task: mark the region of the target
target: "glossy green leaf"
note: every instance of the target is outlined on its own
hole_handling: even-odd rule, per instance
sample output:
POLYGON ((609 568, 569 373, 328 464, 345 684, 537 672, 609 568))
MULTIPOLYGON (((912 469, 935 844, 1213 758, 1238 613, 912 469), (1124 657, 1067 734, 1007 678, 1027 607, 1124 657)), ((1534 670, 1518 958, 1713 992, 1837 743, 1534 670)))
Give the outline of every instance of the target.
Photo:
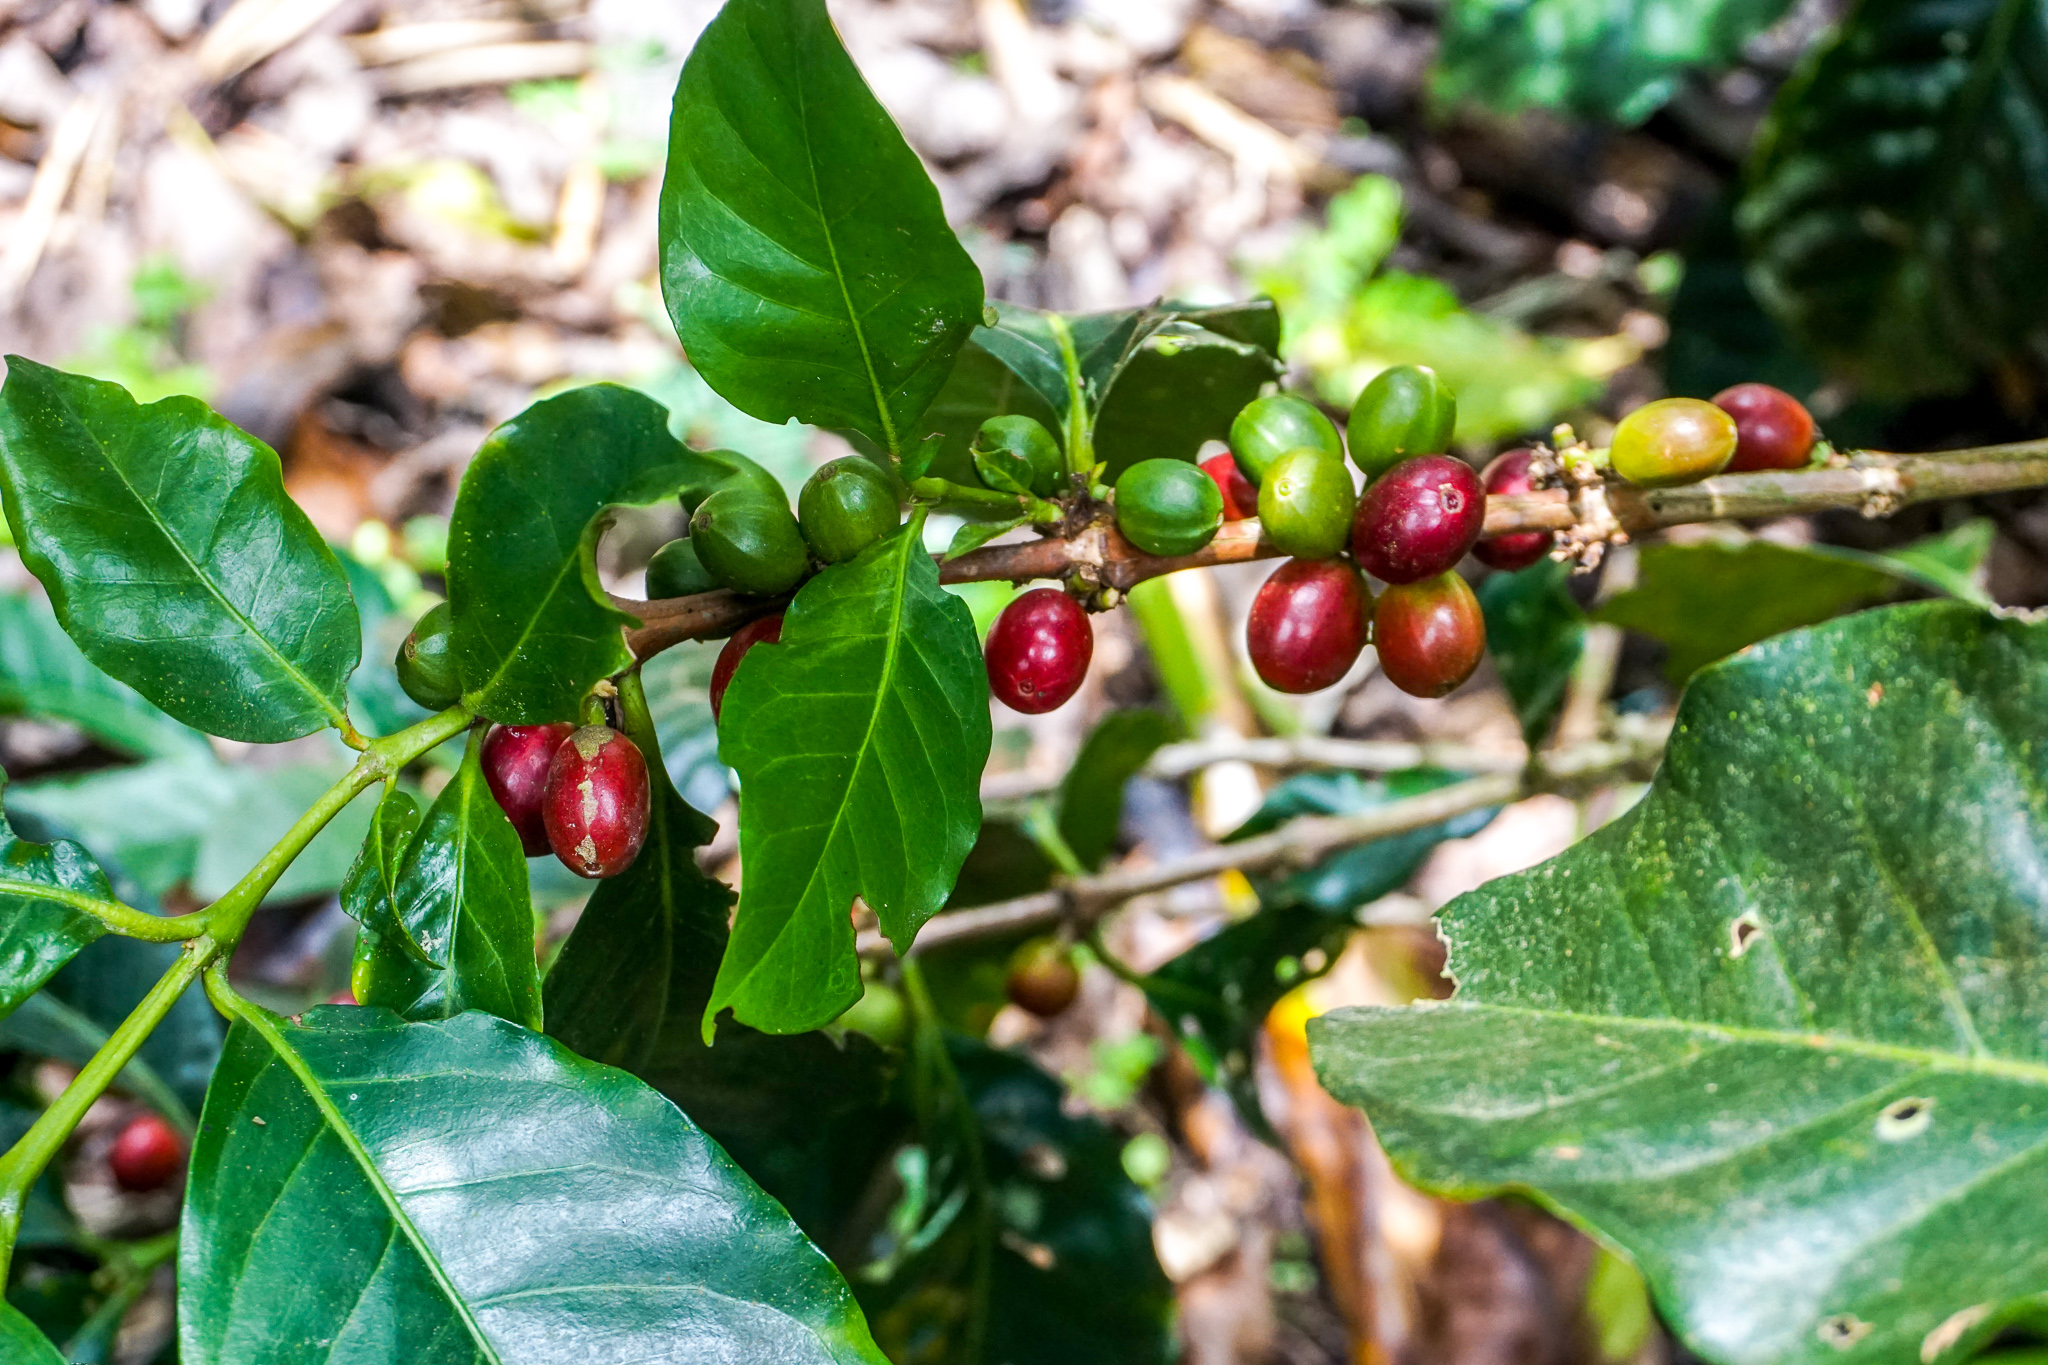
POLYGON ((1958 602, 1875 610, 1767 642, 1693 679, 1661 771, 1640 805, 1555 859, 1457 899, 1439 916, 1460 993, 1441 1007, 1341 1010, 1309 1026, 1318 1074, 1334 1095, 1363 1107, 1402 1170, 1429 1188, 1465 1196, 1500 1188, 1525 1189, 1628 1252, 1650 1281, 1665 1318, 1702 1357, 1728 1365, 1957 1360, 1981 1345, 2010 1304, 2048 1291, 2048 1246, 2037 1233, 2048 1140, 2048 936, 2040 912, 2048 775, 2048 627, 1998 619, 1958 602))
POLYGON ((1005 534, 1029 523, 1028 515, 992 522, 964 522, 954 535, 944 555, 945 561, 949 562, 975 550, 1005 534))
POLYGON ((1207 326, 1187 321, 1172 322, 1147 338, 1117 375, 1096 419, 1095 453, 1108 467, 1105 477, 1112 481, 1131 464, 1154 456, 1194 460, 1205 441, 1226 440, 1232 419, 1267 384, 1280 378, 1285 368, 1278 358, 1278 314, 1270 300, 1258 300, 1229 311, 1219 309, 1192 315, 1207 318, 1207 326), (1233 324, 1255 340, 1240 339, 1218 329, 1233 324))
POLYGON ((101 922, 79 906, 83 903, 106 903, 115 895, 105 874, 82 845, 66 839, 40 845, 20 838, 0 812, 0 1016, 6 1015, 44 985, 65 963, 104 932, 101 922))
POLYGON ((1666 674, 1678 684, 1707 664, 1783 631, 1818 623, 1916 587, 1981 598, 1981 566, 1990 543, 1982 527, 1969 527, 1915 543, 1892 555, 1875 555, 1833 546, 1787 546, 1761 540, 1650 545, 1642 549, 1637 584, 1604 603, 1595 614, 1597 619, 1641 632, 1670 646, 1666 674))
POLYGON ((577 387, 535 404, 494 431, 465 473, 450 522, 448 584, 454 618, 453 648, 466 700, 479 713, 506 724, 572 721, 588 688, 632 662, 621 631, 634 620, 613 606, 598 577, 594 555, 612 508, 664 501, 692 482, 713 481, 731 474, 730 462, 685 448, 668 431, 666 410, 642 394, 614 384, 577 387))
POLYGON ((381 1010, 321 1006, 295 1025, 244 1006, 208 1098, 187 1192, 178 1274, 181 1360, 187 1365, 353 1361, 416 1365, 762 1360, 882 1364, 844 1282, 779 1209, 673 1106, 629 1075, 578 1058, 556 1043, 489 1015, 471 1012, 437 1024, 408 1024, 381 1010))
POLYGON ((55 1347, 31 1322, 12 1306, 0 1300, 0 1359, 5 1359, 9 1365, 65 1365, 65 1358, 55 1347))
POLYGON ((1581 654, 1586 617, 1566 586, 1571 574, 1570 566, 1546 559, 1515 572, 1490 574, 1479 586, 1477 594, 1485 620, 1487 649, 1513 704, 1525 738, 1532 748, 1541 742, 1563 704, 1567 686, 1581 654))
POLYGON ((412 1020, 445 1018, 469 1010, 481 1010, 539 1029, 542 1017, 540 982, 535 953, 535 927, 527 880, 527 864, 519 836, 489 790, 480 764, 481 730, 473 733, 460 768, 428 809, 403 851, 393 893, 393 911, 420 951, 418 956, 380 938, 364 1005, 383 1005, 412 1020))
POLYGON ((825 1025, 860 995, 849 913, 855 896, 863 896, 900 952, 942 905, 980 827, 979 783, 991 741, 986 675, 968 606, 940 588, 936 566, 921 544, 922 517, 848 562, 827 569, 804 586, 788 609, 779 645, 756 644, 736 674, 724 699, 721 756, 741 777, 741 857, 747 870, 733 931, 703 1023, 708 1034, 718 1010, 731 1006, 740 1021, 771 1032, 799 1032, 825 1025))
POLYGON ((2048 344, 2048 126, 2048 28, 2037 0, 1874 0, 1854 6, 1831 41, 1780 94, 1748 169, 1749 190, 1738 211, 1760 296, 1806 346, 1878 393, 1895 397, 1965 389, 1977 372, 2048 344))
POLYGON ((0 712, 71 723, 99 742, 136 758, 163 758, 206 752, 205 738, 173 719, 126 684, 114 680, 88 660, 59 625, 46 598, 28 593, 0 594, 0 712))
POLYGON ((1589 0, 1455 0, 1447 12, 1434 86, 1436 98, 1448 102, 1475 102, 1508 112, 1538 105, 1579 116, 1639 124, 1669 100, 1691 72, 1734 63, 1744 43, 1774 24, 1789 7, 1789 0, 1679 0, 1675 3, 1631 0, 1616 5, 1589 0))
POLYGON ((344 687, 360 650, 359 624, 342 570, 305 515, 286 495, 277 454, 189 397, 171 398, 141 408, 117 385, 66 374, 11 355, 0 399, 0 492, 25 563, 47 589, 58 619, 88 659, 182 722, 224 737, 252 742, 281 741, 344 722, 344 687))
POLYGON ((1125 784, 1142 769, 1156 751, 1177 736, 1179 728, 1172 718, 1160 711, 1134 708, 1111 713, 1096 724, 1082 745, 1059 790, 1057 827, 1061 837, 1083 866, 1092 871, 1099 868, 1115 844, 1122 815, 1125 784))
MULTIPOLYGON (((1819 365, 1792 340, 1782 323, 1765 311, 1749 281, 1745 256, 1734 222, 1736 196, 1730 191, 1708 207, 1682 251, 1683 273, 1669 306, 1670 337, 1661 355, 1666 386, 1670 394, 1708 399, 1731 385, 1746 382, 1766 382, 1806 401, 1827 378, 1819 365)), ((1831 417, 1828 425, 1836 441, 1844 441, 1841 418, 1831 417)))
POLYGON ((414 939, 400 909, 400 886, 406 855, 421 823, 421 812, 411 793, 392 785, 382 795, 356 858, 340 888, 340 902, 345 912, 375 933, 379 939, 407 952, 425 967, 440 967, 414 939))
POLYGON ((690 362, 721 395, 757 419, 852 429, 898 455, 923 435, 914 426, 939 392, 983 305, 981 276, 947 225, 935 187, 839 42, 822 0, 730 0, 698 39, 677 83, 660 217, 663 293, 690 362))
MULTIPOLYGON (((915 429, 920 433, 935 433, 940 440, 929 468, 929 473, 971 486, 975 478, 969 452, 982 423, 990 417, 1011 414, 1030 416, 1058 435, 1059 418, 1051 405, 1012 370, 972 338, 960 351, 951 375, 915 429)), ((907 463, 904 477, 913 476, 907 463)))

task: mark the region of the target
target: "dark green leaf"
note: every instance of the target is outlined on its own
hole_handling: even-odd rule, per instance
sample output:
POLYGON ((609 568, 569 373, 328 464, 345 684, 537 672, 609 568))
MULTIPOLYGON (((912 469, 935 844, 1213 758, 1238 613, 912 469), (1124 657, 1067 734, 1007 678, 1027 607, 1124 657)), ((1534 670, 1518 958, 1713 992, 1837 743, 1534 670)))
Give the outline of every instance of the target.
POLYGON ((730 462, 687 449, 668 433, 666 410, 642 394, 609 383, 576 388, 535 404, 494 431, 465 473, 450 522, 448 584, 454 619, 453 649, 467 702, 481 714, 511 725, 573 720, 589 687, 632 662, 620 628, 634 619, 612 605, 598 577, 593 553, 615 507, 664 501, 692 482, 729 476, 730 462))
POLYGON ((0 1356, 11 1365, 65 1365, 64 1358, 41 1332, 15 1308, 4 1302, 0 1302, 0 1356))
POLYGON ((822 0, 730 0, 698 40, 682 72, 675 99, 660 224, 663 294, 690 361, 720 395, 757 419, 853 429, 897 455, 923 435, 913 427, 945 384, 954 357, 982 312, 982 278, 945 221, 936 189, 840 44, 822 0))
POLYGON ((1773 25, 1789 7, 1789 0, 1686 0, 1674 5, 1635 0, 1610 5, 1595 0, 1454 0, 1448 11, 1433 93, 1449 102, 1472 101, 1507 111, 1536 106, 1631 124, 1642 122, 1672 97, 1690 71, 1733 63, 1746 41, 1773 25))
POLYGON ((1551 861, 1459 898, 1440 916, 1460 994, 1438 1008, 1339 1011, 1309 1026, 1319 1075, 1334 1095, 1363 1107, 1401 1168, 1428 1188, 1468 1195, 1505 1186, 1530 1191, 1627 1251, 1650 1280, 1666 1318, 1700 1355, 1732 1365, 1955 1360, 1978 1347, 2011 1301, 2048 1291, 2048 1249, 2036 1231, 2048 1137, 2048 933, 2040 919, 2040 868, 2048 844, 2042 716, 2048 715, 2048 627, 1995 619, 1961 603, 1924 603, 1872 611, 1765 643, 1694 678, 1651 793, 1629 813, 1551 861))
POLYGON ((538 1029, 542 1016, 540 983, 535 954, 535 923, 528 890, 526 861, 519 836, 489 790, 480 766, 481 731, 475 731, 456 774, 436 798, 404 849, 394 895, 396 917, 422 951, 420 958, 380 938, 365 1005, 383 1005, 412 1020, 444 1018, 469 1010, 482 1010, 538 1029))
MULTIPOLYGON (((972 338, 961 350, 951 375, 917 429, 936 433, 940 443, 926 472, 971 486, 974 475, 969 451, 983 422, 990 417, 1013 414, 1030 416, 1059 435, 1059 419, 1053 408, 1008 367, 972 338)), ((907 461, 903 470, 904 478, 916 477, 907 461)))
POLYGON ((1882 557, 1934 590, 1988 608, 1994 605, 1986 587, 1987 563, 1997 529, 1992 519, 1980 517, 1967 521, 1947 532, 1930 536, 1885 553, 1882 557))
POLYGON ((1088 735, 1061 785, 1058 806, 1058 831, 1083 867, 1096 870, 1114 846, 1122 814, 1124 788, 1159 748, 1176 737, 1179 727, 1171 717, 1154 710, 1134 709, 1115 712, 1103 718, 1088 735))
MULTIPOLYGON (((1284 371, 1274 345, 1237 340, 1218 331, 1213 320, 1208 327, 1180 321, 1166 326, 1146 340, 1120 372, 1097 417, 1095 435, 1096 457, 1108 465, 1105 478, 1112 481, 1131 464, 1154 456, 1194 460, 1204 442, 1225 439, 1236 414, 1284 371)), ((1271 301, 1261 300, 1241 307, 1277 318, 1271 301)))
POLYGON ((849 913, 855 896, 863 896, 900 952, 943 903, 980 826, 979 782, 991 741, 985 670, 967 605, 939 587, 937 567, 921 545, 922 517, 847 563, 829 568, 806 584, 789 607, 779 645, 755 645, 725 695, 720 755, 741 775, 741 856, 747 870, 733 932, 705 1018, 707 1032, 717 1012, 730 1005, 741 1021, 772 1032, 801 1032, 827 1024, 860 995, 849 913))
POLYGON ((956 533, 943 557, 950 562, 1029 522, 1028 515, 992 522, 965 522, 956 533))
POLYGON ((433 1024, 404 1024, 383 1010, 319 1007, 298 1027, 246 1007, 228 1041, 193 1154, 179 1263, 181 1354, 187 1365, 330 1360, 588 1365, 592 1362, 757 1360, 882 1364, 843 1280, 778 1209, 676 1108, 628 1075, 582 1060, 552 1041, 480 1012, 433 1024))
POLYGON ((285 494, 277 455, 191 398, 179 397, 140 407, 117 385, 65 374, 10 355, 7 383, 0 390, 0 491, 24 561, 46 588, 59 620, 88 659, 182 722, 224 737, 252 742, 281 741, 344 722, 344 689, 361 647, 359 624, 342 569, 306 516, 285 494))
POLYGON ((20 838, 0 812, 0 1018, 42 987, 59 968, 104 932, 101 922, 79 905, 112 901, 115 894, 104 872, 81 845, 66 839, 40 845, 20 838))
POLYGON ((207 752, 204 738, 176 721, 131 688, 100 671, 65 634, 45 598, 27 593, 0 594, 0 711, 69 722, 103 744, 137 758, 166 758, 207 752))
POLYGON ((2038 0, 1870 0, 1854 7, 1831 42, 1781 92, 1748 171, 1749 191, 1738 211, 1761 298, 1809 348, 1880 394, 1905 396, 1963 389, 1977 371, 2048 346, 2048 125, 2048 26, 2038 0))
POLYGON ((1515 572, 1489 574, 1477 591, 1485 621, 1487 650, 1512 701, 1526 741, 1533 748, 1541 742, 1562 705, 1567 685, 1581 655, 1586 617, 1566 586, 1571 574, 1569 566, 1547 559, 1515 572))
MULTIPOLYGON (((1670 338, 1661 352, 1666 384, 1671 394, 1709 399, 1726 387, 1745 382, 1767 382, 1804 400, 1826 380, 1821 368, 1794 343, 1782 324, 1763 309, 1747 278, 1747 263, 1734 225, 1734 197, 1726 194, 1711 206, 1683 250, 1683 275, 1670 304, 1670 338)), ((1839 418, 1828 423, 1837 441, 1842 440, 1839 418)))
POLYGON ((405 859, 421 821, 421 812, 411 793, 393 785, 384 791, 356 858, 340 888, 340 904, 349 915, 374 932, 380 940, 407 952, 425 967, 440 967, 414 939, 400 911, 400 881, 405 859))

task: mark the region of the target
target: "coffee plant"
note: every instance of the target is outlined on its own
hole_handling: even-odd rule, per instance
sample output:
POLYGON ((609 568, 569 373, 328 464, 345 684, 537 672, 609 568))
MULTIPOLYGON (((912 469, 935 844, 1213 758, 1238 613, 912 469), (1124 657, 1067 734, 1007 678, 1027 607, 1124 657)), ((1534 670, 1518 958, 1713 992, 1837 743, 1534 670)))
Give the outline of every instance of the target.
MULTIPOLYGON (((88 1108, 113 1087, 143 1104, 108 1157, 123 1190, 184 1189, 179 1231, 108 1260, 125 1293, 174 1256, 182 1362, 1167 1361, 1171 1296, 1111 1131, 1065 1112, 1054 1080, 969 1035, 947 961, 979 953, 1007 1000, 1050 1018, 1077 998, 1076 937, 1123 898, 1238 864, 1259 874, 1260 911, 1135 981, 1193 1062, 1261 1124, 1247 1061, 1254 1029, 1311 955, 1342 943, 1354 911, 1511 799, 1644 768, 1663 737, 1542 751, 1584 624, 1562 574, 1657 526, 1851 505, 1877 516, 1918 500, 2048 484, 2041 443, 1920 457, 1838 452, 1791 397, 1761 384, 1639 408, 1597 449, 1564 428, 1477 471, 1452 454, 1457 395, 1427 368, 1382 373, 1339 423, 1281 380, 1270 302, 1069 316, 988 302, 924 172, 840 45, 821 0, 728 0, 681 72, 660 208, 661 283, 677 333, 708 384, 753 417, 838 431, 860 452, 819 468, 795 500, 744 455, 683 445, 652 398, 600 383, 552 395, 492 432, 463 475, 448 533, 447 600, 412 627, 391 676, 424 720, 360 673, 366 593, 285 493, 277 455, 188 397, 139 406, 122 388, 11 357, 0 399, 0 489, 15 542, 54 614, 0 621, 46 677, 22 708, 75 719, 117 749, 200 769, 204 736, 269 745, 331 731, 358 756, 259 857, 182 915, 159 913, 160 870, 114 866, 21 820, 0 830, 0 1029, 80 1069, 39 1115, 0 1109, 0 1264, 67 1236, 49 1171, 88 1108), (1175 569, 1274 557, 1244 640, 1258 676, 1283 693, 1334 686, 1371 646, 1398 687, 1438 697, 1470 678, 1489 646, 1537 753, 1524 771, 1298 778, 1279 789, 1216 864, 1105 873, 1124 783, 1172 734, 1157 713, 1117 712, 1099 726, 1029 837, 982 814, 993 699, 1026 714, 1066 704, 1089 669, 1095 615, 1175 569), (239 941, 333 826, 360 841, 337 884, 357 927, 351 998, 285 1018, 244 997, 226 972, 239 941), (676 788, 641 665, 682 640, 713 640, 718 759, 739 777, 738 893, 698 869, 714 827, 676 788), (679 500, 690 532, 653 556, 646 603, 604 592, 594 554, 618 510, 679 500), (537 959, 529 858, 555 859, 595 889, 545 976, 537 959), (979 634, 956 582, 1036 582, 979 634), (1472 553, 1493 569, 1476 594, 1458 567, 1472 553), (937 557, 926 546, 939 515, 960 526, 937 557)), ((1519 1190, 1631 1257, 1687 1345, 1714 1362, 1947 1361, 2048 1324, 2048 1005, 2042 865, 2048 842, 2048 625, 1985 609, 1969 531, 1887 556, 1755 544, 1652 546, 1605 618, 1667 633, 1687 694, 1646 798, 1557 859, 1464 896, 1441 915, 1459 993, 1439 1006, 1340 1010, 1310 1025, 1317 1070, 1419 1185, 1456 1196, 1519 1190), (1937 598, 1829 620, 1910 587, 1937 598)), ((0 1305, 0 1360, 64 1359, 19 1308, 0 1305)))

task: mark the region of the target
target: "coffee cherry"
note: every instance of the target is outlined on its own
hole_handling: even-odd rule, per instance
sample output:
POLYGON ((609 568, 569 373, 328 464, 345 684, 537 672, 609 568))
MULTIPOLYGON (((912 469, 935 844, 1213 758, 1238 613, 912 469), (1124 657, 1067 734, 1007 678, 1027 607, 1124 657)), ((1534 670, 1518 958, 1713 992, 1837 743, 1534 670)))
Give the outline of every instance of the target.
POLYGON ((688 596, 712 590, 719 585, 701 562, 694 541, 688 538, 680 538, 662 546, 649 561, 645 576, 646 592, 649 599, 657 599, 688 596))
POLYGON ((1428 367, 1401 365, 1382 371, 1364 389, 1349 416, 1347 432, 1351 458, 1371 482, 1405 459, 1447 451, 1456 422, 1456 398, 1448 386, 1428 367))
POLYGON ((1734 454, 1739 436, 1735 419, 1710 402, 1687 398, 1669 398, 1648 403, 1625 416, 1614 430, 1609 456, 1614 471, 1630 482, 1646 488, 1659 488, 1692 482, 1722 472, 1734 454))
POLYGON ((1052 711, 1070 699, 1081 685, 1092 657, 1093 633, 1085 612, 1070 596, 1055 588, 1041 588, 1024 593, 1005 608, 990 630, 985 647, 986 665, 993 695, 1011 709, 1028 715, 1052 711))
POLYGON ((1305 448, 1285 454, 1270 466, 1258 492, 1258 508, 1264 537, 1285 554, 1304 559, 1325 559, 1341 552, 1349 534, 1357 497, 1347 465, 1319 451, 1305 448))
POLYGON ((170 1125, 154 1114, 147 1114, 133 1120, 117 1135, 109 1154, 109 1164, 116 1184, 125 1191, 139 1193, 161 1189, 176 1176, 186 1159, 184 1140, 170 1125))
POLYGON ((838 1027, 865 1034, 876 1042, 888 1046, 899 1046, 906 1040, 909 1029, 908 1011, 902 992, 878 980, 866 983, 863 995, 834 1021, 838 1027))
POLYGON ((1249 655, 1259 677, 1276 690, 1297 694, 1318 691, 1339 681, 1357 660, 1366 642, 1366 624, 1372 608, 1371 593, 1357 570, 1341 559, 1312 560, 1289 560, 1264 582, 1255 597, 1247 624, 1246 638, 1249 655))
POLYGON ((712 494, 699 506, 691 521, 691 536, 702 564, 720 584, 739 592, 758 595, 777 595, 793 588, 803 576, 808 560, 807 546, 796 519, 779 495, 769 495, 750 487, 731 487, 712 494))
POLYGON ((1410 583, 1435 576, 1453 567, 1476 544, 1485 520, 1485 494, 1478 476, 1464 462, 1442 454, 1402 461, 1369 485, 1360 501, 1352 532, 1352 552, 1362 569, 1388 583, 1410 583))
POLYGON ((1236 464, 1234 456, 1226 451, 1201 462, 1200 466, 1216 484, 1223 499, 1223 521, 1228 522, 1248 519, 1257 516, 1257 489, 1243 474, 1236 464))
MULTIPOLYGON (((532 726, 494 726, 484 739, 480 757, 484 777, 493 796, 519 834, 526 855, 531 858, 550 851, 542 811, 546 780, 555 752, 575 728, 565 722, 532 726)), ((356 990, 359 1000, 368 998, 361 989, 356 990)))
POLYGON ((1078 996, 1081 979, 1070 950, 1053 939, 1041 938, 1022 945, 1012 957, 1005 983, 1006 996, 1014 1005, 1040 1018, 1053 1018, 1068 1009, 1078 996))
MULTIPOLYGON (((1524 568, 1547 554, 1553 543, 1554 533, 1547 531, 1515 532, 1482 540, 1471 551, 1477 559, 1493 568, 1510 571, 1524 568)), ((1535 455, 1531 449, 1517 449, 1502 454, 1487 465, 1480 477, 1487 495, 1517 495, 1534 491, 1530 470, 1535 455)))
POLYGON ((978 470, 987 463, 1020 488, 1043 498, 1054 495, 1065 471, 1059 444, 1039 421, 1024 415, 1003 415, 984 420, 970 449, 978 470))
POLYGON ((1124 471, 1115 484, 1115 504, 1118 529, 1133 544, 1148 554, 1171 557, 1193 553, 1211 541, 1223 519, 1223 499, 1215 482, 1196 465, 1178 459, 1156 458, 1138 462, 1124 471))
POLYGON ((1275 394, 1253 400, 1233 420, 1228 441, 1239 468, 1253 484, 1263 484, 1266 470, 1281 456, 1296 449, 1309 448, 1341 461, 1344 453, 1342 440, 1334 424, 1311 402, 1293 395, 1275 394))
POLYGON ((1736 452, 1727 467, 1728 472, 1799 468, 1808 464, 1815 439, 1815 422, 1805 407, 1789 394, 1769 385, 1754 382, 1735 385, 1716 394, 1712 403, 1734 417, 1738 435, 1736 452))
POLYGON ((779 643, 784 617, 782 612, 750 622, 737 630, 726 642, 714 664, 709 686, 709 698, 715 721, 719 718, 723 697, 745 654, 757 643, 779 643))
POLYGON ((1485 622, 1476 598, 1462 577, 1452 571, 1424 581, 1394 586, 1381 595, 1374 612, 1374 640, 1382 670, 1399 689, 1419 697, 1440 697, 1454 690, 1470 677, 1485 653, 1485 622))
POLYGON ((432 608, 419 619, 399 649, 394 664, 401 687, 410 698, 421 706, 434 711, 444 710, 460 700, 461 688, 452 654, 452 614, 448 603, 444 602, 432 608))
POLYGON ((897 528, 901 520, 901 508, 888 478, 875 463, 859 456, 846 456, 826 463, 809 478, 798 496, 799 521, 803 536, 820 560, 829 564, 847 561, 897 528))
POLYGON ((632 864, 646 838, 651 798, 647 769, 640 751, 626 736, 601 724, 576 729, 557 749, 549 769, 543 806, 548 841, 561 862, 580 877, 602 879, 618 875, 632 864))

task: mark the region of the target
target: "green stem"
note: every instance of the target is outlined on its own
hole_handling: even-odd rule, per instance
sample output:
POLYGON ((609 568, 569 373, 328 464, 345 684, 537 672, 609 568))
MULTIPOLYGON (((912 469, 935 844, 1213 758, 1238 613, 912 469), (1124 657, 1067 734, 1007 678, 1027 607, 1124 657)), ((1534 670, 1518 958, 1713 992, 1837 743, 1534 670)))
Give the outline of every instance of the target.
POLYGON ((649 765, 659 765, 660 759, 657 730, 647 701, 640 670, 637 665, 618 677, 618 690, 623 731, 633 742, 649 765))
POLYGON ((0 893, 53 902, 92 916, 112 932, 136 939, 157 942, 176 942, 198 937, 206 928, 201 916, 167 917, 146 913, 116 901, 105 900, 63 888, 32 882, 0 877, 0 893))
POLYGON ((1025 832, 1065 876, 1081 879, 1089 874, 1060 831, 1050 803, 1043 799, 1033 800, 1027 809, 1024 824, 1025 832))
POLYGON ((1078 356, 1066 319, 1058 313, 1047 314, 1048 324, 1060 352, 1068 393, 1067 411, 1063 423, 1068 470, 1077 491, 1083 491, 1096 462, 1092 442, 1092 422, 1088 409, 1078 356))
POLYGON ((4 1281, 30 1190, 88 1110, 106 1090, 186 990, 223 949, 223 945, 208 936, 189 942, 173 966, 115 1031, 59 1097, 38 1118, 25 1135, 0 1160, 0 1284, 4 1281))
POLYGON ((962 504, 975 508, 987 508, 1008 516, 1032 513, 1040 500, 1029 496, 964 485, 935 476, 926 476, 913 481, 909 488, 918 500, 946 504, 962 504))

